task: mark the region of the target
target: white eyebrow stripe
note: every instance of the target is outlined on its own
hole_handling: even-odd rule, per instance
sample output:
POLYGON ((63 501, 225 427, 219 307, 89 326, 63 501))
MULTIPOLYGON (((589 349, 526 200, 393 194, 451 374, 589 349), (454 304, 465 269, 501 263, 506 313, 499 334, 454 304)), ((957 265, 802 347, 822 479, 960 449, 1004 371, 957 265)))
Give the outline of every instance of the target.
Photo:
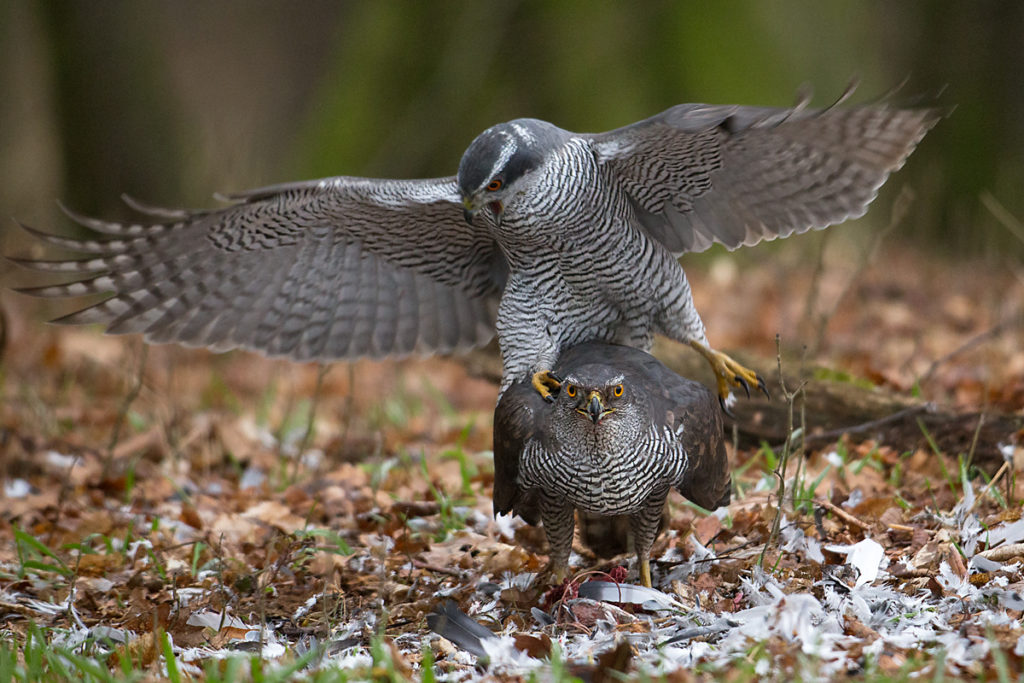
POLYGON ((503 133, 504 141, 500 152, 490 173, 484 182, 485 186, 502 170, 517 150, 518 146, 514 137, 503 133))
MULTIPOLYGON (((580 379, 576 374, 569 374, 564 377, 565 381, 573 384, 590 386, 591 382, 580 379)), ((605 388, 613 386, 617 384, 625 384, 625 377, 622 373, 611 378, 604 383, 605 388)))

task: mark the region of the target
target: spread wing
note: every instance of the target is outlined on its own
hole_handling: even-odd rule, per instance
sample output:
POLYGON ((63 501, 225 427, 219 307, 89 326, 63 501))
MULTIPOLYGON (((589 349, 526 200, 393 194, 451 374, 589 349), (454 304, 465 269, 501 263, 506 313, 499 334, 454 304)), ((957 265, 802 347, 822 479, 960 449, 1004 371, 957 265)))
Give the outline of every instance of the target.
POLYGON ((920 140, 943 114, 936 109, 897 109, 882 104, 818 110, 682 104, 632 125, 589 137, 601 164, 625 189, 644 228, 675 254, 703 250, 716 241, 732 248, 820 228, 862 215, 890 173, 900 168, 920 140))
POLYGON ((529 381, 513 383, 502 395, 495 410, 494 418, 493 439, 494 467, 493 514, 517 514, 530 524, 537 525, 540 520, 539 503, 536 492, 523 490, 517 483, 520 460, 528 442, 538 437, 539 420, 543 410, 550 409, 530 383, 529 381))
POLYGON ((21 291, 50 298, 112 293, 110 297, 54 322, 104 324, 110 333, 141 333, 151 342, 175 342, 223 350, 239 347, 302 361, 454 351, 486 343, 493 335, 496 306, 508 267, 490 236, 464 222, 454 178, 419 180, 381 180, 339 177, 270 187, 231 197, 235 204, 213 211, 175 211, 132 205, 147 215, 147 222, 121 224, 69 215, 77 222, 102 236, 97 239, 68 239, 31 231, 49 244, 92 255, 82 260, 19 261, 22 265, 46 272, 74 274, 74 282, 21 291))

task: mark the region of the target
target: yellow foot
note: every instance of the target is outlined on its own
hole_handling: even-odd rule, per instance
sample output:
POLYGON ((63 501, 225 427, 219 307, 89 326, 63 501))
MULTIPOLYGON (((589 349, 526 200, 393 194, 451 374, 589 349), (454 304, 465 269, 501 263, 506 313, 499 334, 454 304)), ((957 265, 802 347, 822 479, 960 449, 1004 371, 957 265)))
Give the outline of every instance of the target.
POLYGON ((532 385, 537 392, 548 402, 554 402, 554 396, 559 390, 561 386, 561 380, 550 371, 544 370, 534 374, 532 378, 532 385))
POLYGON ((568 575, 568 566, 566 565, 556 566, 552 564, 549 564, 546 572, 547 576, 543 577, 548 580, 551 585, 557 586, 564 583, 568 575))
POLYGON ((716 375, 717 387, 720 403, 724 412, 731 417, 735 417, 728 406, 728 400, 732 387, 742 388, 749 399, 751 385, 770 398, 764 379, 754 371, 740 364, 724 353, 712 349, 696 341, 690 341, 690 345, 707 359, 716 375))
POLYGON ((642 558, 640 561, 640 578, 641 584, 645 587, 651 588, 652 586, 649 558, 642 558))

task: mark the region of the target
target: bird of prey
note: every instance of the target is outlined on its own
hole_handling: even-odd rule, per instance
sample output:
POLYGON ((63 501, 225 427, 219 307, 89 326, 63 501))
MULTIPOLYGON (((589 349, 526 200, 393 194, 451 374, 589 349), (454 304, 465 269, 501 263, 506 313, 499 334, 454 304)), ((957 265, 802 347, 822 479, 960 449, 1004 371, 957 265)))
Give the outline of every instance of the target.
POLYGON ((512 384, 499 400, 494 416, 494 513, 516 513, 531 525, 541 521, 550 545, 550 567, 556 581, 564 578, 574 530, 574 510, 601 515, 628 515, 642 584, 651 587, 649 552, 657 535, 668 492, 673 487, 690 500, 709 510, 729 504, 730 477, 720 410, 711 391, 699 383, 681 377, 647 353, 631 347, 590 342, 573 347, 562 354, 552 370, 562 383, 550 404, 526 380, 512 384))
POLYGON ((899 168, 940 114, 934 109, 902 109, 879 104, 813 110, 802 104, 789 109, 681 104, 640 122, 604 133, 578 134, 537 119, 520 119, 490 127, 468 145, 454 177, 412 180, 339 177, 278 185, 234 195, 229 206, 212 210, 170 210, 127 201, 144 216, 137 222, 117 223, 68 214, 99 237, 78 240, 31 231, 50 244, 89 255, 85 258, 19 261, 32 269, 74 276, 72 282, 21 290, 48 298, 109 293, 110 297, 57 320, 66 323, 102 323, 110 333, 142 333, 150 342, 173 342, 222 350, 240 347, 304 362, 456 351, 486 343, 496 330, 503 359, 503 388, 529 376, 544 395, 558 384, 547 372, 563 349, 585 341, 606 341, 649 349, 655 332, 691 345, 706 357, 715 371, 721 400, 735 387, 765 389, 760 376, 710 347, 677 256, 718 243, 734 248, 830 225, 862 214, 890 173, 899 168))

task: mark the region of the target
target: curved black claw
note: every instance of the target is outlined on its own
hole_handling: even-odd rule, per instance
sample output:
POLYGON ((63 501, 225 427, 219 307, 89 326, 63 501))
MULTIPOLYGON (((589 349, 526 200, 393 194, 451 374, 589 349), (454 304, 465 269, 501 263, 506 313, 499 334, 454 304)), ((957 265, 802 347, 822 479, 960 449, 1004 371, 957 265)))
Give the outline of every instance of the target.
POLYGON ((727 404, 726 397, 719 396, 719 402, 723 413, 732 419, 736 421, 736 416, 728 406, 727 404))
POLYGON ((734 377, 735 382, 741 386, 744 390, 747 398, 749 399, 751 395, 749 385, 747 381, 744 378, 737 374, 734 377))
POLYGON ((555 397, 560 390, 561 386, 564 382, 564 378, 549 370, 547 373, 547 377, 551 382, 548 383, 549 393, 543 397, 547 403, 554 403, 556 399, 555 397))
POLYGON ((561 388, 562 380, 548 370, 545 370, 534 373, 531 379, 531 383, 535 391, 543 398, 545 402, 551 403, 555 401, 555 396, 561 388))
POLYGON ((757 374, 757 389, 760 390, 770 401, 771 396, 767 388, 765 381, 763 377, 757 374))

